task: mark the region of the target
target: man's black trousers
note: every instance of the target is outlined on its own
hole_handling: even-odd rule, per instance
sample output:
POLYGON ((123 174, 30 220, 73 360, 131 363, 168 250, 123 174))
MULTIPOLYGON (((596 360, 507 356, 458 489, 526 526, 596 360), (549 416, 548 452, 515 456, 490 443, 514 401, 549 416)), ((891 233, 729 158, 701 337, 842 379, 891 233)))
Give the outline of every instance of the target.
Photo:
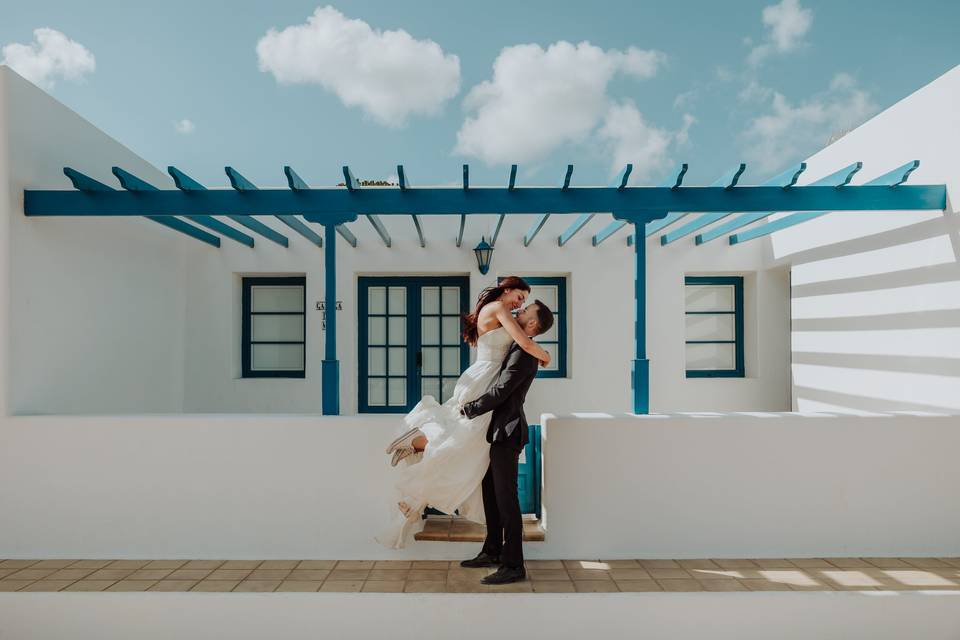
POLYGON ((523 531, 522 518, 518 494, 518 461, 521 449, 513 440, 518 438, 512 438, 504 442, 494 442, 490 448, 490 464, 482 482, 482 494, 487 530, 487 536, 482 550, 491 555, 500 556, 502 565, 508 568, 518 568, 523 566, 522 540, 523 531))

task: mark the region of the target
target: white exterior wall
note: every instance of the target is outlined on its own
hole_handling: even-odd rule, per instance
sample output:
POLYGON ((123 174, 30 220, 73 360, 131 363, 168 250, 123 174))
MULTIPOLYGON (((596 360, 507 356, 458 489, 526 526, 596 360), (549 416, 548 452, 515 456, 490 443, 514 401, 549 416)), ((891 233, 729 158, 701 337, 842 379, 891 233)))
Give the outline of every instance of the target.
POLYGON ((792 359, 795 408, 800 410, 847 411, 893 410, 960 411, 960 218, 957 214, 960 180, 960 70, 958 66, 811 157, 802 184, 859 160, 865 164, 851 184, 861 184, 914 159, 920 160, 920 167, 911 175, 908 184, 947 184, 948 194, 947 212, 873 213, 834 213, 776 233, 766 241, 772 262, 792 265, 792 359))
MULTIPOLYGON (((12 161, 6 180, 13 200, 0 212, 14 237, 8 278, 15 303, 9 307, 12 345, 9 413, 150 413, 157 412, 320 413, 323 334, 315 302, 323 298, 323 251, 272 217, 259 218, 291 239, 287 250, 257 235, 254 250, 224 237, 219 250, 144 219, 27 218, 21 214, 23 188, 70 188, 61 168, 67 164, 110 185, 117 185, 109 167, 117 164, 161 188, 174 188, 170 179, 5 67, 0 73, 4 80, 12 161), (304 274, 307 282, 306 379, 242 379, 240 368, 241 275, 304 274)), ((423 216, 427 248, 420 248, 409 216, 383 216, 394 246, 387 249, 364 217, 349 226, 360 240, 356 250, 337 237, 337 297, 345 303, 338 317, 338 353, 341 363, 341 412, 350 415, 357 407, 357 276, 362 275, 471 275, 471 299, 500 275, 568 275, 568 378, 539 380, 529 395, 528 413, 631 409, 630 368, 634 350, 633 249, 626 246, 627 229, 595 248, 590 237, 611 219, 601 214, 565 247, 557 247, 556 238, 573 217, 553 216, 529 248, 520 242, 534 216, 508 216, 499 237, 490 275, 478 274, 472 250, 483 234, 489 238, 497 216, 469 216, 462 248, 455 247, 458 216, 423 216)), ((789 408, 787 274, 782 268, 762 269, 763 245, 690 247, 682 243, 661 248, 656 235, 648 241, 648 355, 651 361, 651 410, 784 410, 789 408), (708 273, 746 275, 746 379, 685 379, 683 275, 708 273)), ((260 187, 283 186, 279 163, 276 176, 247 175, 260 187)), ((324 182, 302 167, 307 181, 324 182)))
POLYGON ((0 269, 0 298, 5 356, 2 365, 7 413, 177 412, 183 407, 184 243, 174 233, 144 218, 116 219, 27 218, 22 214, 24 188, 72 189, 61 169, 70 165, 107 184, 117 184, 110 167, 117 164, 156 184, 163 174, 101 131, 5 67, 0 69, 0 185, 0 235, 6 244, 0 269))

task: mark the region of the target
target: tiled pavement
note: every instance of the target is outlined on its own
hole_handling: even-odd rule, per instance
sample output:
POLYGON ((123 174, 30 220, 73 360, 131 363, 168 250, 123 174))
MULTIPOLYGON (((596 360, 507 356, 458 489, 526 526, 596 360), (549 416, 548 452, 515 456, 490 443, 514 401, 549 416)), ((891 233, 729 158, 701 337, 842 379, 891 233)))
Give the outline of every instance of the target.
POLYGON ((835 590, 960 590, 960 558, 711 559, 691 560, 527 560, 528 581, 497 587, 482 586, 479 579, 491 569, 462 569, 458 562, 438 561, 276 560, 0 560, 0 591, 198 591, 269 592, 297 591, 346 592, 577 592, 835 590))

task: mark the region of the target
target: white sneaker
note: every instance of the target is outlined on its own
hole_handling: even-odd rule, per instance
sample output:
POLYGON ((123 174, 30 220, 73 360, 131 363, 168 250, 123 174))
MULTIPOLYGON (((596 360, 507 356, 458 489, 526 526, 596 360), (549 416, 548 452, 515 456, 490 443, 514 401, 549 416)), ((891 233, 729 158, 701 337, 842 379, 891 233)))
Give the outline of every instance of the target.
POLYGON ((415 449, 411 447, 402 447, 394 450, 393 456, 391 460, 391 466, 395 466, 402 460, 417 453, 415 449))
POLYGON ((419 435, 423 435, 419 428, 420 427, 414 427, 403 434, 390 443, 386 451, 387 454, 393 453, 395 449, 402 448, 412 448, 412 441, 419 435))

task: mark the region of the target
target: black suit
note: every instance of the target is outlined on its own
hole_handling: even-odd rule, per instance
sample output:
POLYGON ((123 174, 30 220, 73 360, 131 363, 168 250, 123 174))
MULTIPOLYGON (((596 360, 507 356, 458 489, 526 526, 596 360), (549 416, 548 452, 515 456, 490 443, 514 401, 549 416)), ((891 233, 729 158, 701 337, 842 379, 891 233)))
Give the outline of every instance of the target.
POLYGON ((538 360, 514 343, 505 358, 498 377, 484 395, 463 405, 463 412, 469 419, 493 411, 486 438, 490 444, 490 465, 482 483, 482 492, 487 530, 487 537, 482 551, 500 557, 502 565, 509 568, 523 567, 522 540, 522 516, 519 503, 517 479, 519 454, 528 442, 528 427, 523 408, 526 394, 538 370, 538 360))

